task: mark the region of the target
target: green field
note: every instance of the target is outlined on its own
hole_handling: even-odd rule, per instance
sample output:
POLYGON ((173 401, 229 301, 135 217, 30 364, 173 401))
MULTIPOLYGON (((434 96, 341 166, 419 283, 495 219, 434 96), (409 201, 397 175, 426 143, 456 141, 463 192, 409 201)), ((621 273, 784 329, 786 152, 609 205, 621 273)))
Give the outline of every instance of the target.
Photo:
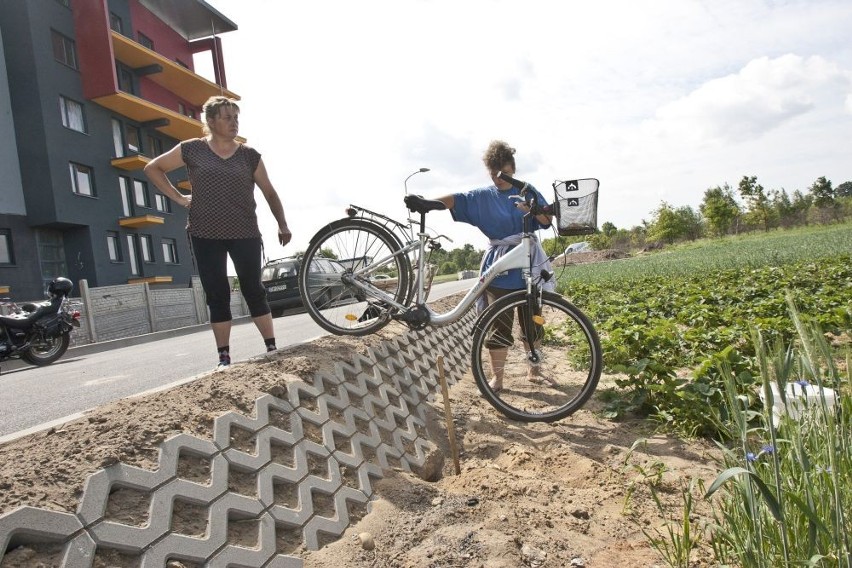
POLYGON ((817 226, 788 230, 775 230, 765 233, 756 233, 719 239, 703 239, 692 243, 673 246, 658 252, 639 254, 629 259, 589 264, 569 266, 563 271, 557 271, 558 280, 565 285, 576 281, 599 282, 614 280, 625 282, 650 276, 687 276, 734 268, 754 268, 779 265, 852 253, 852 223, 835 225, 817 226))

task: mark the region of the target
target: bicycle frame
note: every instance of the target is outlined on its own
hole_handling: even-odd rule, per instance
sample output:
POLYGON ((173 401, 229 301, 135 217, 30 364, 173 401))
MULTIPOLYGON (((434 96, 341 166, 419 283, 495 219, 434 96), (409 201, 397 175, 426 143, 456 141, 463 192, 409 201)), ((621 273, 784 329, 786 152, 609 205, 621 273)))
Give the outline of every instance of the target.
POLYGON ((513 269, 520 268, 527 284, 527 292, 531 291, 532 284, 531 271, 531 261, 533 232, 524 231, 520 244, 513 248, 500 258, 479 276, 478 282, 470 289, 457 305, 447 312, 437 313, 425 304, 425 248, 431 238, 425 231, 425 215, 423 213, 417 240, 412 240, 391 254, 377 260, 355 271, 347 277, 348 283, 378 298, 402 312, 408 311, 411 307, 395 301, 393 297, 358 276, 363 276, 386 264, 392 258, 399 255, 406 255, 418 250, 417 265, 417 274, 415 279, 416 301, 414 305, 422 308, 428 316, 428 325, 443 326, 451 324, 459 320, 483 293, 488 286, 500 273, 513 269))

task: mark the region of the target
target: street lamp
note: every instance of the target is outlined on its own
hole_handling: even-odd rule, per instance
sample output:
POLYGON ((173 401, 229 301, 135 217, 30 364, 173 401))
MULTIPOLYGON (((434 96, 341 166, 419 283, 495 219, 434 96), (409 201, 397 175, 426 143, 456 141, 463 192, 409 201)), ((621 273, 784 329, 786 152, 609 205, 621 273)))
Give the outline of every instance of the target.
POLYGON ((404 181, 405 191, 405 195, 408 195, 407 184, 408 179, 415 175, 419 173, 423 173, 431 170, 429 168, 421 167, 420 169, 410 174, 410 175, 406 177, 404 181))

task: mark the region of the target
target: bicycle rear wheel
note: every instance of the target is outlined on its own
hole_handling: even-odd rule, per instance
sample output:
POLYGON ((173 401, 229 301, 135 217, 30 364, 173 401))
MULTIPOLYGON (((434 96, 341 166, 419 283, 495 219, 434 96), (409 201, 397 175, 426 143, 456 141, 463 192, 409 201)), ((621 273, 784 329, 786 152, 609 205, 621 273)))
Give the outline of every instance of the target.
POLYGON ((507 417, 524 422, 551 422, 564 418, 579 409, 590 397, 598 384, 602 367, 601 347, 598 336, 590 321, 579 309, 557 294, 543 291, 534 334, 541 359, 535 366, 530 363, 524 335, 520 327, 521 314, 527 305, 527 296, 524 290, 500 298, 488 307, 474 324, 472 347, 472 372, 478 388, 488 402, 507 417), (502 385, 498 387, 492 380, 502 373, 502 385))
POLYGON ((343 219, 329 224, 315 235, 303 257, 299 277, 300 293, 304 307, 317 324, 329 332, 339 335, 367 335, 378 331, 390 321, 394 309, 384 300, 388 297, 405 305, 410 293, 411 264, 407 256, 399 252, 402 246, 398 238, 382 226, 359 219, 343 219), (328 274, 315 269, 325 259, 336 259, 335 266, 343 266, 343 272, 328 274), (368 285, 366 289, 357 287, 354 282, 368 285), (375 276, 382 275, 381 281, 375 276))

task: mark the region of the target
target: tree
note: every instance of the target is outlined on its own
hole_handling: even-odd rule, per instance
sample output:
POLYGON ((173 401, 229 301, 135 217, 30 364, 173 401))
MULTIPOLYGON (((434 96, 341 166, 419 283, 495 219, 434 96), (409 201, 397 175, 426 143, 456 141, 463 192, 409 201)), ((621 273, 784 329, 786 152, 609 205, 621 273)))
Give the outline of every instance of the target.
POLYGON ((830 220, 836 220, 840 215, 841 209, 840 204, 836 198, 836 193, 832 186, 832 182, 821 175, 809 188, 809 193, 813 200, 813 205, 817 209, 816 214, 820 222, 826 222, 830 220))
POLYGON ((746 219, 752 224, 756 226, 762 226, 766 232, 773 224, 773 212, 767 195, 762 185, 758 184, 756 176, 744 176, 739 183, 738 189, 740 194, 747 206, 746 219))
POLYGON ((842 183, 835 188, 835 194, 837 198, 852 197, 852 181, 847 181, 842 183))
POLYGON ((726 183, 723 187, 718 186, 705 190, 704 198, 699 208, 701 213, 706 220, 712 233, 718 236, 722 236, 728 234, 735 225, 736 221, 740 214, 740 208, 736 201, 732 188, 726 183))
POLYGON ((648 231, 648 239, 654 241, 663 242, 670 244, 683 236, 684 232, 679 217, 674 208, 664 200, 659 207, 653 213, 653 218, 648 231))

